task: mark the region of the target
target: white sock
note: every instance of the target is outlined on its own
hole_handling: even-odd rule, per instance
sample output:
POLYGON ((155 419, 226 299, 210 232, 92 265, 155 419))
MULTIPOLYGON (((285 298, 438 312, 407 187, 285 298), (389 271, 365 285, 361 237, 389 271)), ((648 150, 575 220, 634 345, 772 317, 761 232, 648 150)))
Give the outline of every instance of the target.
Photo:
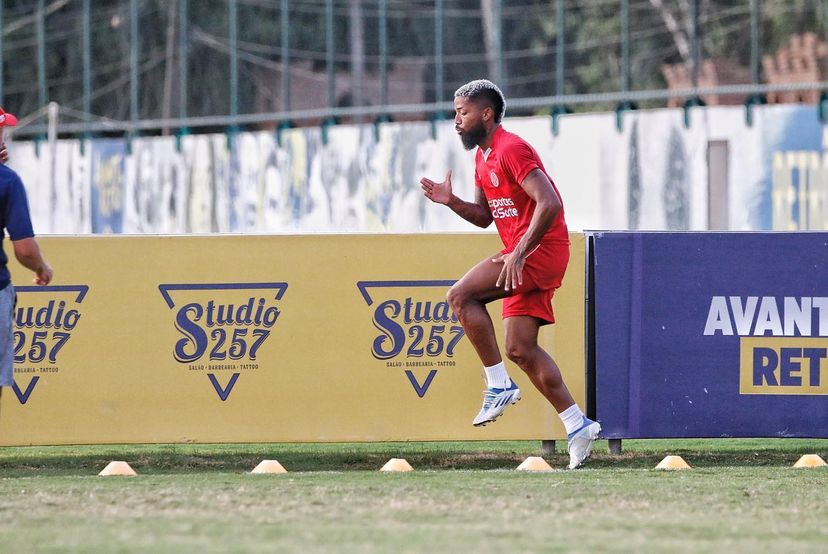
POLYGON ((583 413, 577 404, 574 404, 562 412, 558 413, 565 427, 568 435, 578 430, 583 424, 584 415, 583 413))
POLYGON ((506 388, 510 385, 510 378, 508 374, 503 361, 499 362, 499 363, 489 367, 484 367, 488 388, 499 388, 501 389, 506 388))

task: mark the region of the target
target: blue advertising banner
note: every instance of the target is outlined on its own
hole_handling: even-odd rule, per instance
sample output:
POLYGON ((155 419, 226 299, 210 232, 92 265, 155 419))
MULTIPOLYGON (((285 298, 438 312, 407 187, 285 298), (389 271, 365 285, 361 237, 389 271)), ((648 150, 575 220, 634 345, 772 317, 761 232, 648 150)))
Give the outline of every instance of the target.
POLYGON ((127 150, 126 142, 122 140, 107 139, 93 142, 92 147, 91 223, 93 233, 121 233, 123 229, 123 217, 125 196, 124 167, 127 150))
POLYGON ((592 233, 590 240, 594 293, 590 299, 594 328, 594 366, 596 412, 607 438, 730 437, 828 437, 828 262, 828 233, 618 233, 592 233))

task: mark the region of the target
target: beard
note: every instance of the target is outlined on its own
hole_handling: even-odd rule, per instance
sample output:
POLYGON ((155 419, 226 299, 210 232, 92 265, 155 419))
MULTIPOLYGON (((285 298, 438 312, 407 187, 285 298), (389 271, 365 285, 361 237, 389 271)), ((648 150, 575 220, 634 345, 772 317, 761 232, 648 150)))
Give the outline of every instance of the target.
POLYGON ((467 150, 472 150, 482 140, 486 137, 487 132, 482 122, 479 123, 467 131, 460 134, 460 138, 464 148, 467 150))

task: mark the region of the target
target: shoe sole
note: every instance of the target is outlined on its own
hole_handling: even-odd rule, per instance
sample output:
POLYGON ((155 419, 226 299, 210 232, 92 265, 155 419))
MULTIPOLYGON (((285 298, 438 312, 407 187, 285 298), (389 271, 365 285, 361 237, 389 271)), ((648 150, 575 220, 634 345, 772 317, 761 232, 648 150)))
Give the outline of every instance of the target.
MULTIPOLYGON (((492 418, 482 422, 478 423, 473 423, 473 427, 483 427, 490 423, 495 421, 505 412, 505 408, 501 412, 492 418)), ((517 402, 521 400, 521 395, 519 394, 509 402, 506 406, 513 405, 517 403, 517 402)))

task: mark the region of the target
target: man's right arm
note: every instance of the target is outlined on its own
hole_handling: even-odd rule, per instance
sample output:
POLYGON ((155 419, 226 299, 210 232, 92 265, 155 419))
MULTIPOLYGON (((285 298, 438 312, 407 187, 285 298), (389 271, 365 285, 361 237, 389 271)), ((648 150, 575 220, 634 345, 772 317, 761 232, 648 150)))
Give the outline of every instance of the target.
POLYGON ((34 282, 39 285, 47 285, 51 282, 53 274, 53 270, 43 258, 38 243, 34 237, 30 237, 12 241, 15 257, 26 268, 32 270, 35 274, 34 282))
POLYGON ((476 186, 475 202, 466 202, 453 194, 451 186, 451 171, 449 171, 444 182, 438 183, 426 178, 421 179, 420 183, 426 197, 434 202, 446 205, 462 218, 477 226, 484 228, 492 224, 493 218, 486 199, 482 189, 476 186))
POLYGON ((493 222, 493 218, 484 194, 480 188, 476 188, 475 202, 466 202, 455 196, 453 194, 446 205, 463 218, 473 224, 482 228, 488 227, 493 222))

